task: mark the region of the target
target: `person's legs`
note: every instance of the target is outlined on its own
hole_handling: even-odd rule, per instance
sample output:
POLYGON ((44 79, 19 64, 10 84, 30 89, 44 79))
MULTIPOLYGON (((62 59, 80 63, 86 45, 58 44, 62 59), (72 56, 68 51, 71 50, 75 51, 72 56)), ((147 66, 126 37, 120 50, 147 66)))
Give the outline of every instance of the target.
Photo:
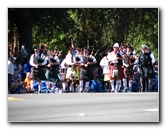
POLYGON ((120 91, 121 84, 121 80, 119 79, 117 79, 116 82, 115 91, 113 92, 118 93, 116 92, 120 91))
POLYGON ((79 80, 79 84, 80 86, 79 91, 82 92, 83 90, 83 84, 84 86, 83 81, 84 80, 79 80))
POLYGON ((124 88, 123 92, 126 92, 127 88, 127 78, 123 78, 123 86, 124 88))
POLYGON ((42 83, 40 82, 42 81, 38 81, 38 94, 40 94, 41 90, 42 83))
POLYGON ((12 82, 10 88, 9 89, 9 93, 14 93, 17 85, 16 84, 15 82, 12 82))
POLYGON ((66 82, 64 81, 63 80, 62 85, 63 92, 66 92, 66 82))
POLYGON ((88 92, 89 92, 89 81, 86 81, 85 84, 85 90, 83 91, 88 92))
POLYGON ((70 86, 70 91, 71 93, 74 92, 74 81, 71 81, 70 86))
POLYGON ((145 92, 148 92, 148 79, 149 78, 145 77, 145 92))
POLYGON ((31 89, 32 92, 34 89, 34 83, 35 83, 34 79, 31 79, 30 83, 31 89))
POLYGON ((142 82, 142 87, 143 85, 142 90, 144 93, 145 91, 145 77, 143 77, 141 78, 142 82))
POLYGON ((151 80, 153 79, 149 78, 148 79, 148 87, 147 87, 149 92, 150 91, 152 90, 151 84, 151 80))
POLYGON ((97 92, 102 92, 102 85, 99 81, 96 85, 97 89, 97 92))
POLYGON ((111 90, 111 92, 114 92, 115 88, 114 90, 114 80, 110 80, 111 90))
POLYGON ((132 92, 132 83, 134 81, 130 79, 129 82, 129 92, 132 92))
POLYGON ((93 80, 91 80, 90 83, 90 91, 93 92, 96 90, 96 82, 93 80))

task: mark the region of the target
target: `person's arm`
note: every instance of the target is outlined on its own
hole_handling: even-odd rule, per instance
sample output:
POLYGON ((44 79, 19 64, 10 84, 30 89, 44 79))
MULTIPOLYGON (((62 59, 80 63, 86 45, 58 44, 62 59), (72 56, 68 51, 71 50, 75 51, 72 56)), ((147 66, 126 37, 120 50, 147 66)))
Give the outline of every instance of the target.
POLYGON ((153 52, 151 52, 150 56, 152 60, 152 64, 156 63, 155 62, 155 58, 153 52))
POLYGON ((103 67, 104 65, 104 59, 103 57, 100 61, 100 66, 103 67))
POLYGON ((44 59, 44 60, 41 65, 43 66, 47 64, 47 59, 44 59))
POLYGON ((64 58, 60 65, 60 67, 65 67, 66 60, 64 58))
POLYGON ((60 61, 58 57, 55 57, 57 58, 53 58, 57 61, 53 63, 51 64, 53 65, 59 65, 60 63, 60 61))
MULTIPOLYGON (((71 60, 71 56, 67 55, 65 59, 66 59, 66 64, 69 65, 73 65, 74 64, 71 60)), ((74 61, 74 60, 73 59, 73 61, 74 61)))
POLYGON ((34 67, 35 67, 38 65, 34 64, 33 60, 34 58, 34 54, 32 54, 30 58, 30 65, 34 67))
POLYGON ((90 64, 96 64, 97 62, 96 58, 94 56, 93 58, 93 62, 90 64))
POLYGON ((136 59, 133 64, 135 65, 139 64, 139 58, 136 58, 136 59))
POLYGON ((11 71, 12 67, 12 63, 8 61, 8 73, 11 74, 13 73, 11 71))
POLYGON ((89 65, 90 65, 98 63, 97 62, 96 58, 92 56, 91 58, 94 60, 91 62, 86 63, 89 65))

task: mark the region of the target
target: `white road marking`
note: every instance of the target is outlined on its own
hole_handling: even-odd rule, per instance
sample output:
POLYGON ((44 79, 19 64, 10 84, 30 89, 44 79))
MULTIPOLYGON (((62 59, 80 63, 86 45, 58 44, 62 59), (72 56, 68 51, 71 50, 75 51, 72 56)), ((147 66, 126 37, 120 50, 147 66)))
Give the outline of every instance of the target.
POLYGON ((157 109, 146 109, 144 111, 154 112, 159 110, 157 109))
POLYGON ((78 116, 85 116, 87 115, 83 113, 79 113, 78 116))

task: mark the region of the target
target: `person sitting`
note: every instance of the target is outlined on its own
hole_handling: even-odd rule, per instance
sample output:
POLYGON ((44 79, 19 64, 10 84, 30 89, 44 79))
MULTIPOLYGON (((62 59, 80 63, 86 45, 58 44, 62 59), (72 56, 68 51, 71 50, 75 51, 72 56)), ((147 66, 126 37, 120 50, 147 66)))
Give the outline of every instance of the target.
POLYGON ((30 92, 31 90, 31 85, 30 72, 27 72, 26 75, 26 77, 24 81, 25 82, 25 86, 26 92, 30 92))
POLYGON ((91 93, 92 92, 102 92, 102 85, 100 81, 99 77, 95 77, 94 80, 90 80, 91 93))
POLYGON ((12 94, 16 94, 19 93, 17 94, 21 93, 25 93, 25 87, 24 83, 22 83, 19 79, 17 72, 17 69, 14 70, 14 76, 13 74, 11 86, 9 90, 9 93, 12 94))

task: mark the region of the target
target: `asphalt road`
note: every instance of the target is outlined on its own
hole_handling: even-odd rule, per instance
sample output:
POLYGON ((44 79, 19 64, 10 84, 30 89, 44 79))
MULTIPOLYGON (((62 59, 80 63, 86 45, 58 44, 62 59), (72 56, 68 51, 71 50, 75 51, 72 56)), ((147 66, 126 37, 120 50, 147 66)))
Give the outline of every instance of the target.
POLYGON ((16 95, 8 94, 8 121, 11 122, 159 122, 159 93, 157 92, 155 93, 80 93, 46 94, 20 94, 16 95))

